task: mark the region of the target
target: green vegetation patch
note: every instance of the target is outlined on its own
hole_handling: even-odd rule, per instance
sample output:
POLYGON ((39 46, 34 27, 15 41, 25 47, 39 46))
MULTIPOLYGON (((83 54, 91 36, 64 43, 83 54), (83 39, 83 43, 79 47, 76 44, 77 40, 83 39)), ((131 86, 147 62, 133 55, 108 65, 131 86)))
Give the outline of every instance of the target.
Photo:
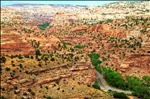
POLYGON ((129 99, 126 94, 122 93, 124 92, 118 93, 119 92, 114 92, 113 96, 114 98, 123 99, 129 99))
POLYGON ((99 59, 100 55, 99 57, 99 54, 97 54, 94 52, 91 53, 87 55, 91 58, 91 60, 92 64, 95 68, 97 71, 101 73, 101 70, 99 65, 101 62, 99 59))
POLYGON ((150 77, 148 76, 143 77, 143 81, 137 77, 129 76, 126 77, 127 81, 127 82, 124 81, 120 74, 112 70, 107 68, 103 68, 102 70, 104 73, 104 77, 108 84, 114 86, 114 87, 126 90, 130 90, 133 91, 133 95, 138 97, 141 98, 146 99, 150 99, 150 91, 149 93, 150 89, 149 84, 149 79, 150 77))
POLYGON ((3 56, 1 57, 0 58, 0 63, 5 63, 6 62, 6 58, 3 56))
POLYGON ((101 90, 100 89, 100 87, 98 81, 96 80, 94 84, 92 86, 93 88, 101 90))
POLYGON ((40 24, 38 26, 41 30, 45 30, 49 25, 51 23, 48 22, 44 22, 46 23, 40 24))
MULTIPOLYGON (((140 98, 146 99, 150 99, 150 89, 149 85, 146 84, 141 80, 137 77, 127 76, 127 79, 130 91, 131 90, 133 90, 133 95, 134 95, 140 98)), ((149 78, 148 75, 147 77, 149 78)))
POLYGON ((100 55, 95 53, 96 52, 93 52, 87 55, 92 59, 97 59, 101 56, 100 55))
MULTIPOLYGON (((129 76, 126 77, 127 81, 126 81, 122 78, 121 74, 118 73, 113 70, 103 67, 101 69, 100 66, 99 66, 101 62, 99 59, 100 56, 97 53, 93 52, 87 55, 91 58, 91 61, 93 65, 98 72, 103 74, 105 79, 109 85, 113 86, 117 88, 125 90, 129 90, 133 91, 133 95, 143 99, 150 99, 150 76, 143 76, 142 80, 137 77, 129 76)), ((125 96, 124 93, 113 93, 114 98, 128 99, 129 98, 125 96)), ((96 84, 95 84, 91 86, 95 87, 93 88, 98 88, 96 84)))
POLYGON ((84 46, 79 44, 74 47, 76 48, 80 48, 81 49, 86 47, 84 46))
POLYGON ((121 89, 127 89, 128 88, 128 84, 124 81, 121 75, 121 74, 118 73, 110 69, 106 68, 103 67, 104 77, 108 84, 121 89))

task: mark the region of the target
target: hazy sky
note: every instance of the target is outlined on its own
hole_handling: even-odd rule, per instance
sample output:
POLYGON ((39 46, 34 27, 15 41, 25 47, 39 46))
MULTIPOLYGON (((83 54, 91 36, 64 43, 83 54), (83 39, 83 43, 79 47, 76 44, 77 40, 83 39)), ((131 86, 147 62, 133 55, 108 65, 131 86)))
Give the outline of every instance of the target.
POLYGON ((87 5, 91 6, 96 5, 100 5, 110 3, 115 2, 117 1, 1 1, 1 6, 9 5, 14 4, 67 4, 82 5, 87 5))

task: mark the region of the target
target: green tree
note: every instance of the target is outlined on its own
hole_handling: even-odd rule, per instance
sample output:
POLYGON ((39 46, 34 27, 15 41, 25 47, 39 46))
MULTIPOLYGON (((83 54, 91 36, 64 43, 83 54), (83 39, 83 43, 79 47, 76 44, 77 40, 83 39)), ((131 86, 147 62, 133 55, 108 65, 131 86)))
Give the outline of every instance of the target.
POLYGON ((5 63, 6 62, 6 58, 4 56, 0 58, 0 63, 5 63))
POLYGON ((36 54, 37 56, 41 55, 41 53, 39 49, 36 50, 36 54))
POLYGON ((113 95, 114 98, 121 99, 130 99, 125 95, 127 94, 125 94, 121 92, 122 93, 115 92, 113 95))

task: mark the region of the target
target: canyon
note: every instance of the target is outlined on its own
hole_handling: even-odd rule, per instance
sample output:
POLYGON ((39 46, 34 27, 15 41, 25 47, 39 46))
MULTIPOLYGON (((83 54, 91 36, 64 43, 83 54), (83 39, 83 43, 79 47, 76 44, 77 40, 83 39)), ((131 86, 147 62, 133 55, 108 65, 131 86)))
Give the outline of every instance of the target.
MULTIPOLYGON (((21 99, 19 98, 28 99, 42 99, 50 97, 53 99, 75 99, 73 98, 82 99, 112 99, 114 98, 112 93, 106 92, 96 87, 99 80, 96 75, 98 71, 93 65, 93 61, 97 62, 99 60, 94 60, 90 59, 89 54, 94 52, 101 56, 97 59, 100 59, 99 68, 107 68, 112 70, 117 73, 127 82, 126 76, 137 77, 142 81, 144 76, 149 78, 150 74, 150 5, 150 1, 141 1, 131 2, 123 1, 97 6, 65 5, 61 4, 55 5, 51 4, 47 5, 41 4, 17 4, 5 6, 1 6, 1 95, 7 99, 21 99)), ((102 72, 104 76, 106 74, 102 72)))

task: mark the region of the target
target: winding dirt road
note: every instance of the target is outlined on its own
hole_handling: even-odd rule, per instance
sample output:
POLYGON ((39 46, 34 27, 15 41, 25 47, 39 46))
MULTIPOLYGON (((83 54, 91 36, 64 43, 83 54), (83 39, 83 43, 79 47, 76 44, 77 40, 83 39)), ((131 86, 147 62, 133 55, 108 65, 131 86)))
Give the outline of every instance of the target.
POLYGON ((96 72, 96 75, 98 79, 99 84, 101 88, 102 89, 107 92, 109 90, 115 91, 118 92, 122 92, 128 95, 131 95, 133 93, 130 91, 125 91, 120 89, 114 88, 110 86, 109 87, 107 83, 106 85, 106 82, 103 77, 99 72, 96 72))

